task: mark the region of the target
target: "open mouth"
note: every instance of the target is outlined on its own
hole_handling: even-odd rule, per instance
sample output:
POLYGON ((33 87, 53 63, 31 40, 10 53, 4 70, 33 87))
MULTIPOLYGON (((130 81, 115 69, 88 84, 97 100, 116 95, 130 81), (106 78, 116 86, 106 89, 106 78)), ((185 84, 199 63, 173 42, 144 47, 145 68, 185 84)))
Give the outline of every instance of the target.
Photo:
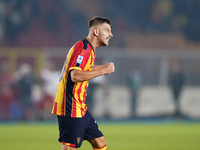
POLYGON ((107 40, 109 43, 110 38, 106 38, 106 42, 107 40))

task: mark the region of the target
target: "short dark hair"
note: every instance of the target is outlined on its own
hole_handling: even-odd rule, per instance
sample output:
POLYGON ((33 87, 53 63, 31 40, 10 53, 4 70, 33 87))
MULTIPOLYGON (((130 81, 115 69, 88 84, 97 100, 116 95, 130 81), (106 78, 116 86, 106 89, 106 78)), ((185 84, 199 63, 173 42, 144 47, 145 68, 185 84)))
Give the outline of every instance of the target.
POLYGON ((88 27, 90 28, 96 25, 102 24, 105 23, 109 23, 107 24, 111 25, 111 22, 108 18, 96 16, 94 17, 89 20, 88 27))

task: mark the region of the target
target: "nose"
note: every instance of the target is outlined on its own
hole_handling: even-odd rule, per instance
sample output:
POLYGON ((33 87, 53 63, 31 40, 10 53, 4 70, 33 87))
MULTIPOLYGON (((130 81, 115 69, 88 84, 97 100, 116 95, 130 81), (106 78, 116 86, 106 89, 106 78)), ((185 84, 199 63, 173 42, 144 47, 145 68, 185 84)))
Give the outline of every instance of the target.
POLYGON ((113 37, 112 31, 110 34, 111 37, 113 37))

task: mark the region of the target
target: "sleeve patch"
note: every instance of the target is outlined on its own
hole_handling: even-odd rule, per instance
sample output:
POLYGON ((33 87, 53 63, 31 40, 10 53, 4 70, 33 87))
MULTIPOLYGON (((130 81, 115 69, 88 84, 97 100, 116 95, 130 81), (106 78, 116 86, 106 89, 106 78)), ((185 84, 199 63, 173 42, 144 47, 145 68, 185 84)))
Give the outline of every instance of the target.
POLYGON ((83 58, 83 56, 79 55, 76 62, 76 66, 80 67, 79 66, 81 65, 83 58))

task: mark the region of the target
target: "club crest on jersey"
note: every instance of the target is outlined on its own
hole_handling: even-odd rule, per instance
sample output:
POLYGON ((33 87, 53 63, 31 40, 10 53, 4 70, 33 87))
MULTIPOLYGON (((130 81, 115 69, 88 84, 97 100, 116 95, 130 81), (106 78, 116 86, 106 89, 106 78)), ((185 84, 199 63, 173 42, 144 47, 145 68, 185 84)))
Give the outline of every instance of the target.
POLYGON ((79 65, 82 63, 83 57, 84 56, 79 55, 77 59, 76 64, 80 64, 79 65))
POLYGON ((79 145, 81 138, 80 137, 77 137, 77 142, 79 145))

